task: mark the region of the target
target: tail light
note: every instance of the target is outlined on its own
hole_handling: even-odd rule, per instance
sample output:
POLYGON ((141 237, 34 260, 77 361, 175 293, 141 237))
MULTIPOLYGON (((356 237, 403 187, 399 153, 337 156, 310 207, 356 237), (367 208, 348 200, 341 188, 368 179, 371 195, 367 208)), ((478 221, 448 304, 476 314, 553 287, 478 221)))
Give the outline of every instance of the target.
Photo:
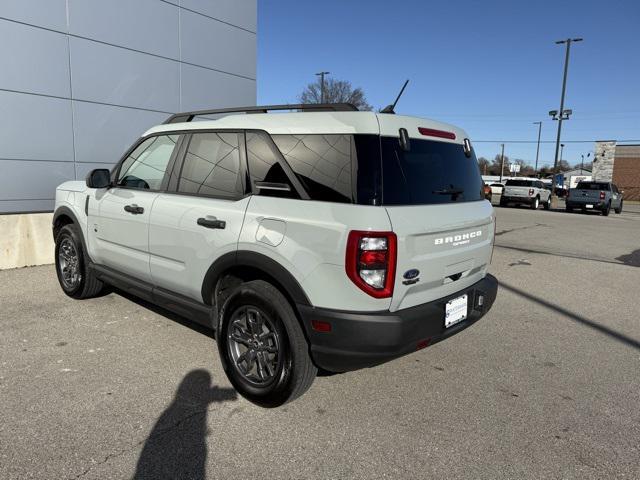
POLYGON ((600 192, 599 196, 600 200, 604 200, 605 198, 605 193, 604 191, 600 191, 600 192))
POLYGON ((534 194, 534 190, 535 189, 531 188, 529 190, 529 196, 532 196, 534 194))
POLYGON ((392 296, 395 276, 397 249, 397 238, 394 232, 389 232, 351 231, 348 237, 346 255, 346 273, 353 283, 369 295, 376 298, 387 298, 392 296))

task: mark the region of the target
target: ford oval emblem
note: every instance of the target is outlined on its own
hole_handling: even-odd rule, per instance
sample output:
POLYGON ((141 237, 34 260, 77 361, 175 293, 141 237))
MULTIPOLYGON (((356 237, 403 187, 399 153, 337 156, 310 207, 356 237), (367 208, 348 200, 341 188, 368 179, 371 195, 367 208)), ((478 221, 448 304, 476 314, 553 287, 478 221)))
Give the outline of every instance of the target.
POLYGON ((418 269, 411 269, 407 271, 406 271, 403 276, 404 279, 410 280, 414 279, 419 276, 420 273, 418 269))

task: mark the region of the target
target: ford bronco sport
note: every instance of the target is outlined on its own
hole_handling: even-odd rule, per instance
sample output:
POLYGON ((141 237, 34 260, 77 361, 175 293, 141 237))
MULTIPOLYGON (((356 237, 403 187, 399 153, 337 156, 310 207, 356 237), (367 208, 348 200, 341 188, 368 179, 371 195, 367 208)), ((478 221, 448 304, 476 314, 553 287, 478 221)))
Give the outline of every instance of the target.
POLYGON ((92 170, 85 181, 69 181, 57 187, 53 229, 58 282, 67 295, 80 299, 97 295, 107 283, 214 329, 224 371, 240 394, 261 406, 276 407, 305 393, 319 370, 339 372, 374 366, 433 344, 473 324, 491 308, 497 292, 497 280, 487 273, 492 253, 495 229, 494 211, 483 195, 483 185, 475 155, 465 132, 452 126, 408 116, 358 111, 350 104, 269 106, 180 113, 144 133, 113 168, 92 170), (192 121, 198 116, 219 115, 217 120, 192 121), (293 113, 267 113, 274 110, 298 110, 293 113))

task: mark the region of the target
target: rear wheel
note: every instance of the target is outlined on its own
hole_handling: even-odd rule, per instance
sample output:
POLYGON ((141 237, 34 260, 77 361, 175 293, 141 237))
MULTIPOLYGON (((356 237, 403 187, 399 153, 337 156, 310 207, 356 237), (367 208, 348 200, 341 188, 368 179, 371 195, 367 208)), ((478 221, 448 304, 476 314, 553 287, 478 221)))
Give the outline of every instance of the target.
POLYGON ((604 216, 608 216, 610 212, 611 208, 611 202, 609 201, 606 206, 602 211, 602 215, 604 216))
POLYGON ((622 212, 623 206, 623 201, 621 200, 618 208, 615 209, 615 213, 618 214, 620 214, 622 212))
POLYGON ((539 197, 535 197, 535 198, 531 204, 531 208, 535 210, 537 210, 539 206, 539 197))
POLYGON ((100 293, 104 287, 103 283, 95 277, 88 267, 89 262, 85 252, 84 252, 79 229, 75 224, 70 224, 62 227, 57 236, 55 246, 55 262, 57 275, 60 285, 65 293, 72 298, 81 299, 94 297, 100 293))
POLYGON ((567 213, 572 213, 573 211, 573 207, 567 205, 566 204, 565 209, 567 213))
POLYGON ((220 326, 216 335, 218 347, 224 370, 230 381, 239 393, 252 402, 264 407, 276 407, 293 400, 308 390, 317 374, 317 369, 313 364, 309 354, 309 347, 293 308, 281 292, 268 282, 261 280, 255 280, 241 284, 235 288, 223 304, 220 313, 220 326))

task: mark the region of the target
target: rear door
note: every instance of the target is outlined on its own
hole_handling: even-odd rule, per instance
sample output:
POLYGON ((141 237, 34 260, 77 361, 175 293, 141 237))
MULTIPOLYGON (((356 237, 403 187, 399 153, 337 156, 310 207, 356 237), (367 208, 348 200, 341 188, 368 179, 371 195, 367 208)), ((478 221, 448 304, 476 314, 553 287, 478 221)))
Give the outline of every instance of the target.
POLYGON ((144 140, 121 162, 116 175, 116 186, 96 193, 95 199, 91 199, 88 214, 88 233, 91 256, 95 262, 112 268, 146 282, 150 282, 149 255, 149 219, 153 203, 166 186, 173 161, 179 135, 155 135, 144 140))
POLYGON ((197 301, 202 301, 201 290, 203 279, 208 269, 216 259, 227 253, 236 251, 239 237, 249 200, 245 193, 246 173, 244 158, 244 137, 241 132, 227 131, 194 133, 185 139, 182 157, 182 163, 178 162, 169 183, 169 191, 158 195, 151 212, 149 236, 150 248, 150 268, 152 280, 155 286, 189 297, 197 301))
POLYGON ((494 230, 493 223, 493 210, 490 203, 484 199, 480 174, 476 158, 472 150, 466 153, 460 140, 450 141, 433 138, 410 138, 410 151, 402 149, 397 137, 381 137, 383 200, 397 239, 397 268, 391 310, 403 309, 435 300, 462 290, 483 278, 490 262, 494 230))

